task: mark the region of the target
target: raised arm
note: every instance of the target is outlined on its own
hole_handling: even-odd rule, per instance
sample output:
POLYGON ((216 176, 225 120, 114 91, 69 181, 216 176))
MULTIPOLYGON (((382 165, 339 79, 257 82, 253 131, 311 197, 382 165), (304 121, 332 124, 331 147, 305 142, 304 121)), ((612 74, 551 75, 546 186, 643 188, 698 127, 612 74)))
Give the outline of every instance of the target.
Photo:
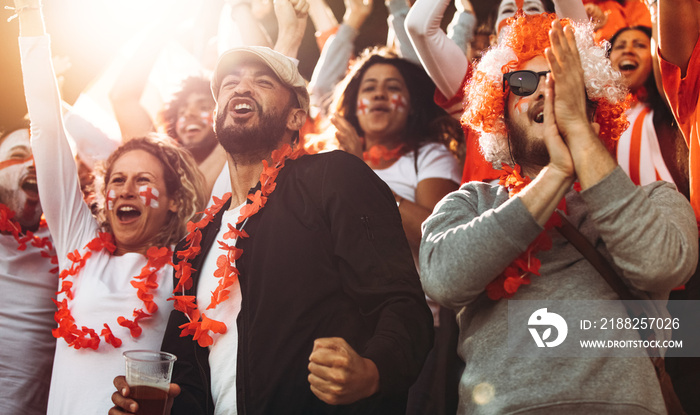
POLYGON ((297 58, 298 50, 301 44, 304 33, 306 29, 309 8, 309 4, 307 0, 276 0, 274 3, 274 8, 278 23, 279 28, 277 40, 274 47, 275 50, 291 58, 297 58))
POLYGON ((554 95, 554 111, 558 129, 564 138, 570 151, 576 174, 583 190, 581 194, 599 233, 615 263, 622 271, 622 276, 636 289, 651 292, 666 292, 683 283, 690 277, 697 262, 697 229, 694 225, 694 215, 690 206, 681 194, 659 183, 656 188, 637 188, 622 172, 588 123, 586 115, 585 93, 583 89, 583 70, 573 70, 581 67, 573 31, 570 26, 563 30, 559 22, 555 22, 550 37, 552 46, 546 53, 555 83, 549 82, 549 93, 554 95), (644 255, 640 252, 653 252, 655 255, 644 255))
POLYGON ((146 109, 140 102, 152 70, 165 45, 175 36, 176 30, 183 16, 185 5, 181 1, 173 3, 145 34, 144 39, 136 50, 127 60, 118 75, 109 93, 109 98, 114 114, 119 125, 123 141, 143 136, 155 131, 154 122, 146 109))
POLYGON ((450 39, 457 44, 466 56, 470 56, 469 52, 471 48, 470 44, 473 39, 477 21, 473 6, 469 0, 456 0, 455 3, 456 11, 451 22, 450 23, 447 28, 447 34, 450 39))
MULTIPOLYGON (((309 0, 309 16, 316 31, 316 35, 317 37, 322 34, 327 33, 335 29, 339 24, 332 10, 324 0, 309 0)), ((322 48, 322 44, 318 47, 322 48)))
POLYGON ((406 32, 405 25, 405 20, 410 8, 406 0, 385 0, 385 4, 389 12, 388 21, 389 30, 389 38, 386 43, 391 46, 391 44, 396 42, 402 58, 406 59, 418 65, 420 61, 414 49, 406 32))
POLYGON ((681 76, 685 77, 689 61, 698 39, 700 28, 700 3, 696 0, 658 0, 658 26, 659 48, 661 56, 667 61, 681 68, 681 76))
POLYGON ((15 7, 18 11, 20 26, 20 49, 25 95, 31 123, 31 141, 36 167, 38 188, 45 208, 44 213, 56 247, 59 261, 64 261, 68 252, 81 247, 94 236, 97 225, 83 199, 79 184, 76 165, 68 143, 61 112, 61 102, 52 66, 48 34, 46 35, 39 0, 15 0, 15 7))
POLYGON ((14 6, 16 15, 19 17, 20 37, 25 37, 42 36, 46 34, 45 27, 41 10, 41 0, 14 0, 14 6))
POLYGON ((456 95, 467 72, 469 63, 464 53, 457 44, 450 39, 440 26, 441 20, 450 0, 417 0, 411 8, 406 18, 406 30, 416 52, 424 68, 444 96, 450 98, 456 95))
POLYGON ((314 69, 309 86, 312 107, 320 109, 324 114, 327 110, 325 102, 329 101, 335 87, 345 74, 354 51, 354 42, 357 37, 362 26, 372 10, 372 0, 345 0, 346 9, 343 17, 343 21, 335 35, 331 36, 324 46, 319 59, 314 69))

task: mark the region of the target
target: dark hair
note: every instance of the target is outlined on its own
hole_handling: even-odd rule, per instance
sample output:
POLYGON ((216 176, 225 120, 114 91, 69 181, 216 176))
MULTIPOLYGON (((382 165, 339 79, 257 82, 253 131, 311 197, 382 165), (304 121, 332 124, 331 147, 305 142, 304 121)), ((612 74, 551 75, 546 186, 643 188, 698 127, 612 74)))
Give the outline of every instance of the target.
POLYGON ((407 60, 400 58, 394 50, 387 47, 371 47, 362 52, 344 79, 336 89, 336 95, 332 108, 336 113, 348 120, 360 136, 364 136, 364 132, 360 126, 356 111, 360 83, 367 70, 375 64, 388 64, 396 67, 403 77, 410 94, 410 111, 404 131, 403 137, 410 150, 417 151, 420 146, 429 142, 442 142, 455 153, 459 143, 463 142, 463 132, 458 121, 453 118, 442 108, 435 104, 434 99, 435 85, 423 69, 407 60))
MULTIPOLYGON (((168 102, 159 114, 159 120, 168 136, 179 142, 176 129, 176 125, 178 117, 178 113, 181 107, 186 104, 188 97, 193 93, 202 93, 211 96, 210 81, 206 78, 202 77, 192 76, 183 80, 180 90, 174 94, 172 99, 168 102)), ((212 101, 214 100, 212 95, 212 101)))
MULTIPOLYGON (((207 201, 204 191, 204 178, 192 156, 184 149, 171 143, 168 138, 153 134, 149 136, 131 139, 119 147, 110 155, 105 164, 104 171, 104 183, 102 191, 103 196, 111 175, 114 163, 123 155, 134 150, 143 150, 160 160, 163 168, 163 178, 165 182, 167 195, 177 203, 179 209, 174 213, 169 211, 170 219, 154 240, 156 246, 168 246, 177 242, 185 235, 187 222, 195 217, 197 213, 203 210, 207 201)), ((99 217, 104 230, 111 232, 111 228, 104 216, 104 208, 101 208, 99 217)))
POLYGON ((611 55, 612 47, 617 39, 621 34, 625 32, 634 30, 642 32, 651 40, 652 38, 652 31, 651 27, 642 25, 632 26, 624 27, 620 29, 611 37, 609 42, 611 47, 608 50, 608 57, 611 55))

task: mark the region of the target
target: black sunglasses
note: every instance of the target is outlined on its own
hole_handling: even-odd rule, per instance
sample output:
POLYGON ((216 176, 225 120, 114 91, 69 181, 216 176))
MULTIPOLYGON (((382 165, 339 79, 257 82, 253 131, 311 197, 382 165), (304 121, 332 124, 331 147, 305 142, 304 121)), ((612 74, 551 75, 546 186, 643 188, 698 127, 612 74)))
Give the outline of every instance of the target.
POLYGON ((506 82, 507 82, 512 93, 519 96, 528 96, 532 94, 537 90, 540 78, 551 72, 549 71, 536 72, 528 70, 519 70, 503 74, 503 91, 506 92, 506 82))

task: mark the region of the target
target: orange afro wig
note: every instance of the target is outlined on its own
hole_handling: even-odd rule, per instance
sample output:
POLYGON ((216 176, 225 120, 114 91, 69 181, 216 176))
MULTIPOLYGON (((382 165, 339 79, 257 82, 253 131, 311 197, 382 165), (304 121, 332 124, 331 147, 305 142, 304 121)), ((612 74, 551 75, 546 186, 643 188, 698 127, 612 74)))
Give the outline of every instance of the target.
MULTIPOLYGON (((525 15, 520 13, 511 18, 504 34, 497 45, 490 49, 482 58, 475 70, 472 78, 465 88, 466 107, 461 122, 480 132, 480 145, 486 159, 499 168, 502 163, 511 164, 504 114, 505 103, 509 90, 503 91, 502 84, 502 74, 518 69, 520 65, 537 56, 544 55, 544 51, 550 44, 548 33, 552 23, 557 18, 555 14, 544 13, 537 15, 525 15)), ((567 19, 561 19, 562 26, 571 25, 575 28, 575 35, 584 75, 585 86, 588 98, 596 104, 595 120, 601 127, 599 136, 611 151, 616 141, 629 125, 625 116, 627 90, 622 81, 621 75, 613 69, 606 55, 607 42, 601 45, 594 42, 592 25, 573 23, 567 19)))

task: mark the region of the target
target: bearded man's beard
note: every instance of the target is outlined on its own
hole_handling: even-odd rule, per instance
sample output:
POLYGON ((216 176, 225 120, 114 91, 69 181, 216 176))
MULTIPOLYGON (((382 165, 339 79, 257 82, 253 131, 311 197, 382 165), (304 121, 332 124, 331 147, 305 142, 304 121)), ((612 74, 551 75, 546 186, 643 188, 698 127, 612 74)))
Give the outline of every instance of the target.
POLYGON ((548 151, 543 139, 544 138, 528 136, 527 131, 521 126, 511 121, 510 117, 506 116, 505 121, 507 129, 511 157, 513 162, 521 167, 523 172, 538 172, 549 163, 550 159, 548 151))
POLYGON ((221 113, 217 115, 215 126, 216 135, 219 142, 226 151, 240 161, 254 163, 259 162, 263 159, 268 157, 270 153, 278 147, 286 130, 287 116, 292 105, 288 105, 279 113, 260 113, 257 125, 236 125, 224 126, 226 113, 221 113))
POLYGON ((42 208, 39 201, 32 200, 28 200, 24 193, 21 189, 12 189, 0 185, 0 203, 4 204, 15 213, 14 219, 22 226, 23 230, 29 230, 34 231, 38 228, 42 213, 42 208))

